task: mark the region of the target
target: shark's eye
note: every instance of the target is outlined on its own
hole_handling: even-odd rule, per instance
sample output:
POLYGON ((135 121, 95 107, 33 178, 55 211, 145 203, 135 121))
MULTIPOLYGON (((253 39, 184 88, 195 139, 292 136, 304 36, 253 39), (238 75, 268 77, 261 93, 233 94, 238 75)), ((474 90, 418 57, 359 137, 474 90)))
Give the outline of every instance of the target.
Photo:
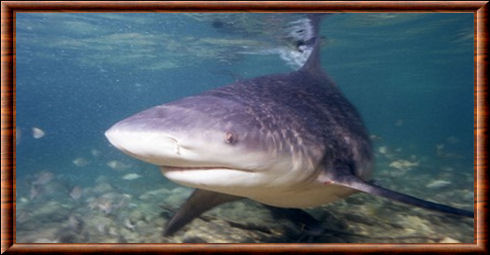
POLYGON ((230 144, 235 144, 237 141, 237 136, 231 132, 227 131, 226 133, 225 131, 225 138, 224 136, 225 143, 230 144))

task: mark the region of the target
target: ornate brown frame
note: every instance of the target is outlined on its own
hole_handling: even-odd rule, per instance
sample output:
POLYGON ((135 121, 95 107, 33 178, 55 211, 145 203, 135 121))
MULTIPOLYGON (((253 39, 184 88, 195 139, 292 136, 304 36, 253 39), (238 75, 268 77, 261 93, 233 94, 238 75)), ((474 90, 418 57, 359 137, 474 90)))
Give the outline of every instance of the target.
POLYGON ((303 2, 299 1, 265 1, 261 2, 241 1, 214 1, 204 2, 194 1, 140 2, 114 2, 110 1, 90 2, 78 2, 6 1, 1 3, 1 159, 1 252, 16 253, 52 253, 57 252, 72 253, 91 252, 136 253, 179 252, 290 252, 350 252, 354 253, 375 252, 441 252, 448 253, 463 252, 487 253, 486 209, 487 203, 487 160, 486 155, 487 133, 487 49, 487 25, 488 1, 426 1, 422 2, 410 1, 352 1, 348 2, 332 1, 303 2), (105 12, 109 11, 126 12, 301 12, 468 12, 474 13, 475 34, 474 55, 474 73, 475 77, 474 94, 474 137, 475 205, 476 215, 475 242, 471 244, 19 244, 15 243, 15 142, 15 16, 16 12, 61 12, 105 12))

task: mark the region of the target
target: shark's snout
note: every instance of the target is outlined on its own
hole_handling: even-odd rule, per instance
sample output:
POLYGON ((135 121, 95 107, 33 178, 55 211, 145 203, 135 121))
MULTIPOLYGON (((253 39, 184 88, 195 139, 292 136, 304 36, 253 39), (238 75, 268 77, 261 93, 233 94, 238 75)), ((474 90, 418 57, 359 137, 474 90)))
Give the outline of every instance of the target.
POLYGON ((192 167, 212 167, 216 166, 230 168, 249 169, 264 165, 263 158, 271 158, 261 150, 257 150, 257 133, 253 128, 245 127, 241 122, 241 116, 232 115, 226 120, 222 120, 213 115, 217 112, 222 113, 221 117, 226 116, 227 112, 239 107, 235 104, 230 104, 228 100, 221 100, 211 97, 195 97, 164 105, 156 106, 133 115, 115 124, 104 133, 111 144, 126 154, 149 163, 161 166, 192 167))
POLYGON ((145 130, 131 119, 127 119, 117 123, 105 132, 105 136, 112 145, 118 149, 134 157, 152 164, 161 165, 168 164, 170 160, 179 158, 180 154, 179 150, 180 148, 177 139, 157 130, 145 130))

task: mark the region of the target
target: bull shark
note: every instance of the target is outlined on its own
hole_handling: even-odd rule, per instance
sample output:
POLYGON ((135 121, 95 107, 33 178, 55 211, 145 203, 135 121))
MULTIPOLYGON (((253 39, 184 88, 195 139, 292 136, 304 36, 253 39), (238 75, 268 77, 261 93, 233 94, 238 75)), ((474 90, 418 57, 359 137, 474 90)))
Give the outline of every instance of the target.
POLYGON ((196 189, 188 199, 167 223, 163 234, 171 235, 198 216, 210 209, 227 202, 248 198, 280 211, 299 212, 301 208, 310 208, 345 198, 357 192, 363 192, 422 208, 465 217, 474 217, 473 212, 427 201, 381 187, 370 182, 373 165, 372 147, 368 133, 358 112, 324 71, 320 63, 320 40, 318 35, 321 15, 308 15, 308 31, 300 31, 306 37, 297 45, 311 51, 303 67, 289 73, 273 74, 236 82, 232 84, 144 110, 115 124, 104 134, 113 146, 132 157, 159 166, 163 175, 174 182, 196 189))

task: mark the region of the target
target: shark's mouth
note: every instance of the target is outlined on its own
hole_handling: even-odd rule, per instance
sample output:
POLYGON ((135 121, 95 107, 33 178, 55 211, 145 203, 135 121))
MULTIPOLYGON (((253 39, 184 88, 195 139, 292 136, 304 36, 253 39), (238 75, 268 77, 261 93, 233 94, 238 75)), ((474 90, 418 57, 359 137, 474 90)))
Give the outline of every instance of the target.
POLYGON ((261 176, 256 173, 249 170, 236 169, 228 167, 208 166, 166 166, 164 165, 160 167, 161 173, 168 179, 185 186, 195 188, 236 195, 243 195, 244 189, 263 186, 265 181, 261 176), (241 190, 240 193, 236 191, 241 190))
POLYGON ((173 166, 163 165, 162 164, 161 169, 166 172, 177 171, 183 171, 202 170, 218 170, 216 169, 223 170, 232 170, 236 171, 253 172, 252 170, 244 169, 240 169, 227 167, 219 166, 173 166))

